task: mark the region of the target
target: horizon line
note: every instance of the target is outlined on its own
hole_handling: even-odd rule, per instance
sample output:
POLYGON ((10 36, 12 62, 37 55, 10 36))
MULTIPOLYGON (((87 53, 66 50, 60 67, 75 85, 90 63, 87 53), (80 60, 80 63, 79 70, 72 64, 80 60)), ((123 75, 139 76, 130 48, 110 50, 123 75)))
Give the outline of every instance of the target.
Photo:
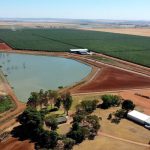
POLYGON ((58 20, 56 19, 61 20, 96 20, 99 21, 97 20, 102 21, 144 21, 149 22, 150 20, 142 19, 97 19, 99 18, 95 19, 90 18, 92 19, 87 18, 89 19, 83 18, 56 18, 42 17, 30 17, 32 18, 28 17, 0 17, 0 21, 2 18, 3 20, 8 19, 15 19, 13 20, 17 19, 15 20, 20 19, 20 20, 23 19, 38 19, 36 20, 41 19, 54 19, 58 20))

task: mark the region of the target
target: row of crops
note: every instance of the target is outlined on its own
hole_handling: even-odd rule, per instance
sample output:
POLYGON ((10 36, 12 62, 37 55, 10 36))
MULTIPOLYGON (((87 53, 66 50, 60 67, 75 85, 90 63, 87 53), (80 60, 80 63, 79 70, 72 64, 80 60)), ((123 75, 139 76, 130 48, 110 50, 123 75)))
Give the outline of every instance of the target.
POLYGON ((150 38, 148 37, 136 36, 111 33, 92 31, 75 30, 67 29, 19 29, 14 31, 7 29, 1 29, 0 32, 0 38, 13 47, 13 48, 18 49, 44 50, 53 51, 67 51, 71 48, 87 48, 91 50, 109 55, 130 61, 150 67, 150 38))

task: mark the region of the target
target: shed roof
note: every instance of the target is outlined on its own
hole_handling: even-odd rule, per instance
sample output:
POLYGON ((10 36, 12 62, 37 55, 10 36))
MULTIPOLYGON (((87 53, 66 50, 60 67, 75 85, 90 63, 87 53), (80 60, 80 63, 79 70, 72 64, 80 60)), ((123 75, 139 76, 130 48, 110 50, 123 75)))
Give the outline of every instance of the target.
POLYGON ((144 122, 150 125, 150 117, 144 122))
POLYGON ((142 113, 135 110, 132 111, 127 114, 133 117, 137 118, 145 122, 145 121, 150 119, 150 116, 147 115, 142 113))
POLYGON ((76 51, 84 52, 88 52, 88 49, 70 49, 71 52, 78 52, 76 51))

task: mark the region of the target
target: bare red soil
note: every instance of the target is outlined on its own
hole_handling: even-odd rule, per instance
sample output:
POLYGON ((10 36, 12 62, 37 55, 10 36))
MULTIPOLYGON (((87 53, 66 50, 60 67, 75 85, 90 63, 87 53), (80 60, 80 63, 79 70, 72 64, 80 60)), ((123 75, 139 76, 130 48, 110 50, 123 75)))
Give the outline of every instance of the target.
POLYGON ((6 44, 4 43, 0 43, 0 50, 12 50, 12 48, 6 44))
POLYGON ((150 78, 142 76, 142 75, 137 74, 133 73, 118 69, 109 67, 104 67, 96 76, 92 81, 86 84, 82 85, 78 88, 77 88, 75 92, 79 93, 90 92, 96 92, 118 90, 133 88, 137 88, 150 87, 150 78))
POLYGON ((18 139, 12 137, 6 141, 0 143, 0 149, 3 150, 34 150, 34 143, 30 143, 30 141, 28 140, 23 141, 19 141, 18 139))
POLYGON ((150 96, 150 89, 142 89, 138 90, 123 91, 119 92, 119 95, 125 99, 130 99, 137 105, 135 106, 139 108, 139 111, 141 111, 147 114, 148 115, 150 115, 150 100, 143 97, 141 97, 134 94, 136 93, 141 94, 146 96, 150 96))

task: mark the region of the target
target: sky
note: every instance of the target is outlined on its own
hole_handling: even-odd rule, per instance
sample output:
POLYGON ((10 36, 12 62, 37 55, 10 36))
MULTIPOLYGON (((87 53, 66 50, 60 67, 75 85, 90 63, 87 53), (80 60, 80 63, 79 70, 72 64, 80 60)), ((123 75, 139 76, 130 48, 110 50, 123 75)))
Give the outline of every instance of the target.
POLYGON ((0 5, 0 18, 63 18, 82 19, 102 19, 123 20, 150 20, 150 0, 1 0, 0 5))

